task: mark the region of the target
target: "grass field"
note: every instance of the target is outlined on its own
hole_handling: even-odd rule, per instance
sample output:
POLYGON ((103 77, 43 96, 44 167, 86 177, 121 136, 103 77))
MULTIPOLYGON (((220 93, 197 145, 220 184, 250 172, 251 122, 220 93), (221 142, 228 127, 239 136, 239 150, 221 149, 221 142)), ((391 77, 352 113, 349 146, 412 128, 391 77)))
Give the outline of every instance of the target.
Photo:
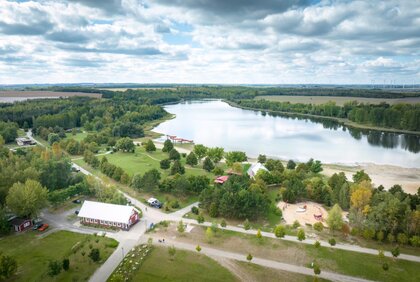
POLYGON ((89 132, 79 132, 74 135, 71 133, 66 133, 66 137, 69 138, 73 139, 79 142, 80 142, 85 138, 87 137, 88 133, 89 132))
MULTIPOLYGON (((386 258, 385 260, 389 265, 389 270, 385 272, 382 268, 382 263, 377 255, 371 255, 329 248, 328 246, 317 248, 312 245, 303 244, 271 238, 264 238, 260 239, 255 236, 226 230, 218 230, 210 242, 206 239, 204 227, 195 227, 191 232, 182 237, 178 236, 177 240, 181 241, 238 253, 250 253, 255 257, 259 257, 287 263, 309 267, 311 262, 316 261, 320 266, 321 270, 328 271, 379 281, 419 281, 420 275, 418 271, 420 264, 414 262, 397 259, 386 258)), ((158 236, 165 237, 171 237, 176 236, 176 224, 172 224, 167 230, 161 229, 156 231, 158 236)))
POLYGON ((212 259, 204 255, 187 251, 177 249, 172 261, 168 253, 168 249, 163 247, 154 247, 151 253, 143 263, 140 269, 131 281, 204 281, 238 281, 238 279, 225 268, 212 259))
POLYGON ((340 106, 344 105, 344 103, 352 101, 356 101, 364 103, 374 104, 378 104, 382 102, 385 102, 389 104, 406 103, 420 103, 420 97, 407 98, 395 99, 369 98, 357 97, 348 97, 326 96, 286 96, 281 95, 277 96, 258 96, 254 99, 264 99, 272 101, 285 102, 295 103, 314 104, 323 104, 333 100, 336 104, 340 106))
MULTIPOLYGON (((130 175, 132 176, 138 173, 143 174, 147 171, 151 169, 157 169, 161 171, 163 176, 168 176, 171 170, 161 170, 160 167, 160 161, 168 158, 168 154, 162 152, 159 148, 154 152, 146 152, 142 146, 137 146, 135 153, 129 153, 117 152, 106 156, 109 162, 118 166, 119 166, 130 175)), ((192 167, 185 165, 185 158, 181 158, 181 162, 185 167, 187 175, 206 175, 212 179, 214 175, 200 168, 200 166, 192 167)), ((225 164, 218 164, 224 168, 225 168, 225 164)))
POLYGON ((18 263, 18 270, 16 275, 11 281, 87 281, 94 272, 110 255, 114 250, 118 244, 115 240, 108 238, 62 231, 55 232, 43 238, 38 238, 38 233, 29 231, 23 234, 8 236, 0 240, 0 252, 15 257, 18 263), (58 276, 52 278, 47 274, 49 261, 54 260, 62 261, 66 257, 70 259, 70 269, 66 272, 62 271, 58 276), (92 262, 88 255, 90 251, 90 245, 94 248, 99 248, 101 259, 100 263, 96 263, 92 262))

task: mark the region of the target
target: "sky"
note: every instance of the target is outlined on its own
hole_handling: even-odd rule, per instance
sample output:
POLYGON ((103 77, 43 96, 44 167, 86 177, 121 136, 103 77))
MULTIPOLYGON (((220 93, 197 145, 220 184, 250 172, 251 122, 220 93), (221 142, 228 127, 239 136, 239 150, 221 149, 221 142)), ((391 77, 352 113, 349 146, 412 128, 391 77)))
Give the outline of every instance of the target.
POLYGON ((341 84, 411 84, 420 82, 420 0, 355 1, 277 0, 54 0, 24 1, 0 0, 0 84, 57 83, 80 83, 84 82, 105 83, 205 83, 228 84, 299 84, 306 83, 341 84))

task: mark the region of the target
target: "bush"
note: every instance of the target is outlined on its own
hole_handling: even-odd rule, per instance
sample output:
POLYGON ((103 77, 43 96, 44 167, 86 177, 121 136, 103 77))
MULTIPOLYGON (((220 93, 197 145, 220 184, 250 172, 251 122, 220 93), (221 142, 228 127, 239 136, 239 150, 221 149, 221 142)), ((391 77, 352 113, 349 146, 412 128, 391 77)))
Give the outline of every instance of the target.
POLYGON ((180 221, 179 222, 179 223, 177 227, 177 231, 180 233, 184 233, 185 231, 185 226, 182 220, 180 221))
POLYGON ((394 248, 391 250, 391 253, 393 257, 398 257, 400 255, 400 251, 398 246, 394 248))
POLYGON ((219 176, 224 174, 224 170, 221 168, 217 166, 212 170, 212 172, 213 174, 219 176))
POLYGON ((70 263, 70 262, 68 258, 65 258, 64 260, 63 258, 62 265, 63 270, 67 271, 68 269, 69 271, 70 263))
POLYGON ((329 239, 328 241, 331 246, 335 246, 336 244, 336 240, 333 238, 329 239))
POLYGON ((194 214, 198 215, 199 213, 199 209, 195 206, 194 205, 191 209, 191 212, 194 214))
POLYGON ((317 240, 314 244, 315 247, 318 248, 321 246, 320 242, 318 241, 317 240))
POLYGON ((196 251, 199 252, 203 249, 199 246, 201 245, 197 245, 196 247, 196 251))
POLYGON ((202 215, 198 215, 197 220, 198 223, 203 223, 204 221, 204 217, 202 215))
POLYGON ((110 242, 105 245, 107 248, 114 248, 118 247, 119 242, 114 240, 110 242))
POLYGON ((100 260, 100 253, 99 249, 95 248, 94 249, 93 248, 88 256, 91 258, 92 261, 97 262, 100 260))
POLYGON ((253 256, 250 254, 248 254, 246 258, 249 262, 253 259, 253 256))
POLYGON ((165 169, 165 170, 170 168, 171 161, 168 159, 163 159, 165 160, 161 160, 160 163, 160 167, 161 169, 165 169))
POLYGON ((222 228, 223 227, 226 227, 227 225, 225 220, 223 218, 220 224, 222 228))
POLYGON ((293 223, 293 226, 292 224, 293 229, 298 229, 296 228, 300 227, 300 224, 296 219, 293 223))
POLYGON ((321 272, 321 271, 320 267, 316 264, 315 263, 313 270, 315 275, 319 275, 321 272))
POLYGON ((262 237, 261 231, 262 230, 258 229, 256 236, 258 239, 261 239, 262 237))
POLYGON ((404 245, 408 243, 408 239, 407 235, 403 233, 399 233, 397 236, 397 242, 400 244, 404 245))
POLYGON ((420 236, 414 236, 410 238, 410 244, 415 247, 419 247, 420 245, 420 236))
POLYGON ((382 266, 383 270, 386 271, 390 268, 389 267, 388 263, 384 262, 382 266))
POLYGON ((389 233, 387 237, 387 241, 390 243, 394 243, 395 241, 395 236, 391 233, 389 233))
POLYGON ((246 219, 243 224, 245 230, 249 230, 251 228, 250 223, 248 219, 246 219))
POLYGON ((61 272, 62 266, 62 264, 58 261, 50 261, 48 267, 48 275, 52 277, 57 275, 61 272))
POLYGON ((299 241, 302 241, 306 239, 305 233, 303 229, 301 228, 300 228, 297 233, 297 237, 299 241))
POLYGON ((285 236, 286 232, 286 228, 282 225, 279 225, 275 227, 274 232, 275 236, 279 238, 281 238, 285 236))
POLYGON ((179 202, 176 200, 175 200, 171 202, 171 208, 176 209, 180 207, 179 202))
POLYGON ((324 227, 322 223, 320 222, 316 222, 313 226, 314 229, 319 232, 323 231, 324 227))

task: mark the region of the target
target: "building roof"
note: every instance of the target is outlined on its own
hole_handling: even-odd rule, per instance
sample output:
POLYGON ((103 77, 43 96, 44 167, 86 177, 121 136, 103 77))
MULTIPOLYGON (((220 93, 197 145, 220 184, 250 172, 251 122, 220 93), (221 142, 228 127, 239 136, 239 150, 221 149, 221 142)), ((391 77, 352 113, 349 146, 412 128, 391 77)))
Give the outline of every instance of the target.
POLYGON ((251 177, 255 176, 258 172, 259 170, 263 170, 268 171, 268 170, 265 166, 260 163, 254 163, 256 164, 252 164, 250 168, 249 168, 247 172, 251 177))
POLYGON ((219 184, 223 184, 225 182, 229 179, 229 176, 219 176, 221 177, 217 177, 214 182, 219 184))
POLYGON ((81 217, 114 222, 120 223, 129 224, 129 220, 134 210, 139 211, 131 206, 119 205, 99 202, 89 201, 84 201, 84 202, 77 217, 81 217))

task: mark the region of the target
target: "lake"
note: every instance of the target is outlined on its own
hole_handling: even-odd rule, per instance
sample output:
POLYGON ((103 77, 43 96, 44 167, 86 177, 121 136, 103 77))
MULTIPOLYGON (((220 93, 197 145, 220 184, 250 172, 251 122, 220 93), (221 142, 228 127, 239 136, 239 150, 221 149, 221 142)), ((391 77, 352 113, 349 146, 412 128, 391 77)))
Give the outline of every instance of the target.
POLYGON ((329 120, 289 117, 270 114, 259 111, 245 110, 233 107, 223 101, 190 101, 164 106, 168 112, 177 115, 174 119, 162 123, 155 128, 156 132, 194 140, 194 144, 203 144, 210 147, 222 147, 227 151, 237 150, 246 152, 249 157, 256 157, 261 154, 286 160, 291 159, 299 161, 306 161, 310 158, 318 159, 325 163, 349 164, 364 163, 387 164, 408 167, 420 168, 420 136, 399 134, 368 130, 362 130, 345 127, 334 121, 329 120))

